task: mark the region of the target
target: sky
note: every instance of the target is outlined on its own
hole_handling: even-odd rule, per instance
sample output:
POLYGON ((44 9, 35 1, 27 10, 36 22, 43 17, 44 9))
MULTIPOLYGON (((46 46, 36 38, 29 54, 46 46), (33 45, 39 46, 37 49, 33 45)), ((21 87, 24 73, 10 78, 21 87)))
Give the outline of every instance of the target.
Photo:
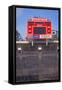
POLYGON ((51 20, 52 24, 52 29, 58 31, 58 11, 56 10, 52 10, 40 9, 36 9, 22 8, 16 8, 16 31, 17 29, 23 39, 24 38, 26 37, 27 23, 27 22, 30 18, 37 17, 47 18, 51 20))

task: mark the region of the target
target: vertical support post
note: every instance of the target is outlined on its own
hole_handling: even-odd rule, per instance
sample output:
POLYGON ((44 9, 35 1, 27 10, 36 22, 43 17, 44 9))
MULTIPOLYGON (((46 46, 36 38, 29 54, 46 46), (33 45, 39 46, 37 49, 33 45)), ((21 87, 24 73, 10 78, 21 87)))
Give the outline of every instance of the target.
POLYGON ((39 67, 38 68, 39 72, 38 70, 39 74, 38 72, 39 76, 39 80, 43 79, 42 78, 42 72, 41 74, 42 70, 41 66, 42 54, 42 48, 40 49, 39 47, 38 56, 39 60, 38 63, 39 67))
POLYGON ((32 41, 31 43, 33 47, 34 43, 34 42, 32 41))
POLYGON ((48 44, 48 39, 46 39, 46 47, 48 44))

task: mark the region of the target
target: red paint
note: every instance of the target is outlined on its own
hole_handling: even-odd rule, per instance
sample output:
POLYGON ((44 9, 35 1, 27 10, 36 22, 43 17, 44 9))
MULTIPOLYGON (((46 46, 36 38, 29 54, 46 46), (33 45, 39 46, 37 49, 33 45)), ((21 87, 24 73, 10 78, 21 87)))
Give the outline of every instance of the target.
MULTIPOLYGON (((27 35, 29 39, 30 38, 37 36, 38 36, 38 38, 34 38, 32 39, 40 39, 39 36, 40 38, 40 35, 42 36, 43 35, 43 36, 48 35, 52 35, 52 26, 51 21, 46 18, 32 18, 32 19, 28 21, 27 31, 27 35), (45 27, 45 34, 41 33, 43 34, 35 34, 34 33, 34 27, 41 27, 39 28, 45 27)), ((42 39, 43 39, 42 37, 41 40, 42 39)), ((46 38, 44 38, 44 39, 45 39, 46 38)))

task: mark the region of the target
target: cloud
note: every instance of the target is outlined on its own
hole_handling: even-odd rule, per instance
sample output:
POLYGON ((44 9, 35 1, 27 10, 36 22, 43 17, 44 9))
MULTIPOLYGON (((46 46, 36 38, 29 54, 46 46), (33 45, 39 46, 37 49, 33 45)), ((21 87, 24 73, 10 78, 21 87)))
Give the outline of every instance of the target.
POLYGON ((16 17, 20 17, 23 13, 23 9, 22 8, 20 9, 21 8, 16 8, 16 17))

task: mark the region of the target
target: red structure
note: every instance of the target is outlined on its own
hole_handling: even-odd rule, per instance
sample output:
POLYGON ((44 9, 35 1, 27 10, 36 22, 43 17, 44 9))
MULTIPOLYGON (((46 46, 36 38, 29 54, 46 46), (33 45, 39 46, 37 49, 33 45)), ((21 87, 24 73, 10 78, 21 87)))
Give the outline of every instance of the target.
POLYGON ((27 32, 27 38, 30 39, 34 40, 37 39, 35 40, 40 39, 45 39, 52 38, 52 25, 51 21, 46 18, 33 18, 29 20, 28 19, 27 32))

